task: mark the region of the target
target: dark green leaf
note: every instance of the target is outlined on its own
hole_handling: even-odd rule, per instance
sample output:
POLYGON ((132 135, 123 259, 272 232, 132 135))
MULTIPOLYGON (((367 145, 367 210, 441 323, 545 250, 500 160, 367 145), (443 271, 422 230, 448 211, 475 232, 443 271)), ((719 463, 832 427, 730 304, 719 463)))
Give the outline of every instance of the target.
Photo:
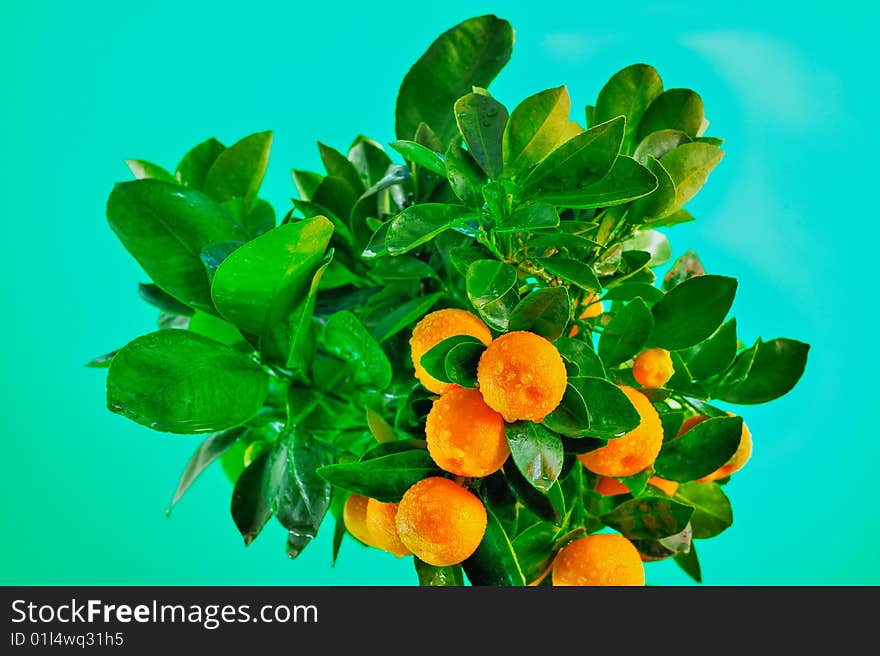
POLYGON ((731 319, 724 324, 711 336, 682 354, 689 370, 696 380, 702 380, 721 373, 727 369, 733 362, 736 355, 737 348, 736 319, 731 319))
POLYGON ((560 222, 558 214, 554 206, 543 203, 531 203, 516 210, 500 224, 496 225, 495 233, 515 232, 556 227, 560 222))
POLYGON ((637 224, 661 218, 671 213, 678 207, 676 185, 670 174, 659 161, 649 155, 646 163, 647 169, 656 176, 659 186, 650 194, 634 201, 628 212, 628 219, 630 223, 637 224))
POLYGON ((618 285, 613 288, 608 290, 602 298, 603 301, 630 301, 635 298, 639 297, 650 306, 663 298, 664 292, 650 284, 644 283, 631 282, 618 285))
POLYGON ((692 481, 704 477, 720 468, 734 455, 740 443, 742 430, 742 417, 718 417, 703 421, 676 439, 665 443, 654 464, 655 472, 662 478, 682 482, 692 481))
POLYGON ((664 277, 663 284, 663 290, 667 291, 690 278, 704 275, 706 272, 697 254, 692 250, 688 250, 682 255, 675 262, 664 277))
MULTIPOLYGON (((395 433, 392 441, 382 442, 373 446, 363 453, 363 455, 358 459, 362 462, 393 454, 397 454, 411 451, 417 449, 426 450, 427 446, 426 440, 413 438, 407 439, 397 439, 395 433)), ((368 422, 372 416, 374 422, 378 415, 374 414, 368 416, 368 422)), ((372 426, 371 428, 371 434, 375 437, 372 426)))
POLYGON ((318 141, 319 152, 328 177, 333 177, 344 180, 350 187, 354 191, 356 196, 362 193, 366 188, 360 174, 351 162, 340 152, 318 141))
POLYGON ((496 260, 478 260, 471 263, 468 269, 466 282, 468 296, 472 304, 478 310, 486 305, 495 301, 502 297, 508 292, 515 287, 517 279, 516 269, 512 266, 496 260))
POLYGON ((728 498, 719 485, 714 482, 699 483, 695 482, 680 484, 675 496, 676 499, 695 508, 691 521, 694 538, 703 539, 714 537, 732 525, 733 519, 732 509, 728 498))
POLYGON ((520 174, 539 162, 555 148, 568 126, 568 118, 570 110, 570 98, 566 88, 563 86, 543 91, 526 98, 514 110, 510 116, 503 134, 503 148, 504 176, 509 177, 520 174))
MULTIPOLYGON (((589 377, 571 377, 569 382, 583 398, 589 418, 589 423, 585 427, 582 434, 607 439, 621 436, 637 427, 640 421, 639 415, 625 394, 615 385, 601 378, 589 377)), ((573 438, 578 435, 568 435, 573 438)))
POLYGON ((719 399, 740 404, 754 404, 768 402, 785 394, 793 388, 804 372, 808 353, 810 346, 802 342, 785 338, 780 338, 758 343, 747 375, 743 381, 722 388, 716 395, 719 399))
POLYGON ((244 224, 251 236, 255 237, 265 233, 272 229, 276 226, 276 219, 275 212, 271 205, 266 201, 258 198, 250 212, 244 218, 244 224))
POLYGON ((549 522, 539 522, 524 530, 513 539, 512 543, 519 563, 527 581, 532 581, 536 579, 546 570, 555 554, 553 549, 558 528, 549 522))
POLYGON ((491 510, 487 508, 487 528, 482 540, 476 551, 462 563, 465 573, 473 586, 524 586, 526 583, 509 538, 499 520, 491 510))
POLYGON ((201 252, 200 257, 204 266, 209 280, 213 281, 214 276, 221 263, 234 251, 245 243, 237 240, 230 242, 221 242, 207 245, 201 252))
POLYGON ((649 158, 660 159, 669 152, 681 145, 692 141, 688 135, 678 130, 667 129, 654 132, 645 137, 638 145, 633 156, 640 164, 646 165, 649 158))
POLYGON ((306 295, 293 309, 289 316, 288 321, 279 326, 280 330, 275 334, 275 343, 286 346, 285 360, 286 366, 294 377, 300 380, 306 380, 306 373, 310 367, 315 346, 315 340, 312 322, 319 288, 322 278, 332 261, 333 253, 331 251, 313 275, 306 295))
POLYGON ((154 284, 148 283, 139 283, 138 288, 140 297, 147 302, 168 314, 186 316, 192 316, 194 311, 188 306, 183 304, 154 284))
POLYGON ((206 174, 204 181, 204 191, 220 203, 236 197, 243 199, 247 208, 252 207, 262 182, 267 167, 272 140, 272 131, 267 131, 248 136, 221 152, 216 158, 206 174))
POLYGON ((324 176, 310 171, 300 170, 293 170, 292 173, 293 180, 301 199, 305 201, 311 201, 315 191, 323 180, 324 176))
POLYGON ((671 178, 675 186, 675 207, 680 208, 696 195, 705 183, 710 173, 723 157, 724 153, 719 147, 699 142, 681 145, 662 157, 660 162, 671 178))
POLYGON ((116 184, 107 202, 107 216, 110 226, 127 249, 162 290, 189 306, 209 311, 213 309, 208 280, 200 256, 203 249, 210 244, 231 241, 245 241, 249 238, 246 229, 215 202, 200 192, 158 180, 145 179, 116 184))
POLYGON ((568 437, 579 438, 587 434, 587 430, 590 424, 590 419, 585 402, 581 394, 572 382, 575 376, 569 376, 567 386, 560 404, 550 413, 546 416, 542 423, 553 431, 568 437))
POLYGON ((447 149, 445 163, 446 168, 445 174, 454 193, 465 205, 479 209, 483 206, 482 188, 485 183, 485 175, 469 153, 453 142, 447 149))
POLYGON ((602 362, 593 350, 584 341, 568 337, 561 337, 555 341, 555 345, 561 356, 568 362, 576 366, 577 370, 576 376, 584 377, 585 376, 603 378, 605 377, 605 371, 602 362))
POLYGON ((508 327, 509 331, 531 331, 553 342, 563 335, 571 316, 571 302, 567 289, 563 287, 547 287, 538 289, 532 292, 518 303, 510 315, 508 327))
POLYGON ((187 331, 170 329, 147 334, 136 339, 120 350, 112 360, 107 379, 107 405, 110 410, 156 430, 178 433, 199 433, 220 431, 240 425, 257 413, 268 393, 268 377, 258 365, 238 351, 187 331))
MULTIPOLYGON (((672 352, 670 355, 673 367, 673 375, 666 384, 665 388, 693 397, 702 398, 707 398, 706 392, 695 380, 687 365, 681 356, 679 352, 672 352)), ((653 390, 657 393, 661 390, 653 390)))
POLYGON ((414 564, 417 574, 420 586, 428 586, 432 587, 443 586, 464 586, 464 580, 461 565, 459 564, 448 566, 440 567, 428 564, 414 556, 414 564))
POLYGON ((678 554, 674 558, 675 562, 681 567, 681 569, 697 583, 702 583, 701 567, 699 562, 695 545, 691 544, 689 551, 678 554))
POLYGON ((535 258, 536 263, 548 273, 587 291, 595 292, 601 290, 601 286, 595 274, 589 265, 581 261, 572 258, 556 257, 549 258, 535 258))
POLYGON ((399 140, 390 143, 389 145, 407 160, 425 168, 440 176, 446 177, 446 164, 443 155, 428 148, 414 141, 408 140, 399 140))
POLYGON ((471 344, 485 350, 485 345, 478 339, 470 335, 455 335, 441 341, 427 351, 420 359, 420 364, 429 375, 441 381, 447 383, 454 382, 448 374, 447 364, 447 358, 452 350, 457 347, 464 344, 471 344))
POLYGON ((459 205, 432 203, 424 203, 409 207, 401 212, 390 222, 386 236, 385 243, 388 252, 392 254, 402 254, 427 242, 440 233, 448 229, 476 219, 480 216, 472 209, 459 205))
POLYGON ((227 451, 248 429, 243 427, 233 429, 216 433, 206 438, 193 455, 187 465, 182 474, 171 502, 171 508, 175 505, 204 469, 227 451))
POLYGON ((485 344, 472 342, 457 345, 450 350, 445 360, 446 377, 453 383, 465 388, 477 388, 477 369, 480 358, 485 349, 485 344))
POLYGON ((559 436, 541 425, 530 421, 518 421, 505 424, 505 434, 515 464, 524 477, 537 489, 542 492, 547 492, 556 481, 562 468, 564 453, 559 436))
POLYGON ((670 129, 680 130, 692 138, 697 136, 704 124, 704 114, 703 101, 697 93, 688 89, 669 89, 655 98, 648 107, 639 123, 638 138, 643 139, 648 135, 659 130, 670 129))
POLYGON ((83 366, 87 367, 99 369, 109 368, 111 362, 113 358, 118 352, 118 350, 116 350, 94 358, 83 366))
POLYGON ((391 311, 384 315, 380 321, 375 324, 374 331, 379 341, 383 342, 402 330, 410 326, 426 314, 442 297, 440 292, 423 296, 418 296, 394 307, 391 311))
POLYGON ((473 158, 490 178, 495 179, 500 173, 503 165, 502 152, 502 137, 508 118, 507 109, 500 103, 485 93, 472 92, 458 99, 454 106, 455 118, 460 132, 473 158))
POLYGON ((716 275, 703 275, 687 279, 667 292, 665 296, 652 307, 654 326, 648 345, 669 350, 680 350, 694 346, 712 335, 722 323, 733 302, 737 286, 737 279, 716 275))
POLYGON ((466 276, 468 269, 473 262, 480 260, 491 258, 491 254, 484 247, 478 246, 460 246, 449 249, 449 258, 456 271, 462 276, 466 276))
POLYGON ((328 318, 321 335, 321 343, 329 353, 349 364, 353 368, 354 381, 356 385, 382 391, 390 384, 392 376, 391 364, 378 342, 370 334, 356 316, 347 311, 334 313, 328 318))
POLYGON ((348 158, 360 176, 364 189, 370 189, 385 177, 392 163, 390 158, 378 142, 360 135, 353 143, 348 152, 348 158))
POLYGON ((538 199, 567 208, 585 209, 617 205, 633 201, 654 191, 659 186, 655 175, 630 157, 619 156, 611 170, 605 177, 582 188, 558 192, 541 192, 536 195, 538 199))
POLYGON ((591 126, 622 115, 626 117, 626 129, 621 152, 626 155, 632 153, 639 124, 646 109, 655 98, 663 92, 662 80, 654 68, 644 64, 635 64, 625 68, 613 75, 600 91, 590 121, 591 126))
POLYGON ((388 281, 407 280, 417 280, 427 278, 436 278, 437 274, 427 263, 415 257, 403 255, 391 258, 385 258, 379 261, 372 270, 372 274, 378 278, 388 281))
POLYGON ((204 183, 208 172, 217 158, 226 148, 222 143, 212 137, 191 149, 182 159, 176 169, 176 177, 182 184, 199 190, 203 189, 204 183))
POLYGON ((509 23, 491 14, 466 20, 439 36, 406 74, 399 90, 396 106, 395 134, 400 139, 412 139, 420 123, 426 123, 436 132, 444 145, 454 140, 458 133, 453 106, 456 100, 472 90, 473 86, 486 88, 509 60, 513 43, 513 31, 509 23))
POLYGON ((562 515, 555 509, 546 495, 538 491, 521 473, 515 464, 509 459, 503 467, 504 477, 511 492, 522 505, 541 519, 551 522, 558 522, 562 515))
POLYGON ((404 494, 412 485, 426 477, 443 474, 435 464, 426 450, 412 449, 406 451, 387 455, 360 462, 330 465, 320 468, 317 473, 328 482, 358 494, 386 502, 399 502, 404 494))
MULTIPOLYGON (((312 195, 312 203, 311 214, 327 214, 332 215, 334 225, 339 236, 343 238, 350 243, 353 241, 350 228, 347 224, 350 216, 359 198, 358 192, 346 179, 334 176, 327 176, 321 182, 312 195)), ((305 210, 305 205, 301 202, 295 202, 297 209, 305 210)))
POLYGON ((598 350, 599 355, 606 366, 612 367, 626 361, 637 354, 641 350, 651 333, 653 326, 653 319, 650 310, 643 300, 637 297, 615 313, 612 319, 605 328, 599 341, 598 350))
POLYGON ((145 179, 145 178, 162 180, 176 184, 179 182, 176 177, 163 168, 150 162, 143 160, 125 160, 126 164, 132 172, 136 179, 145 179))
POLYGON ((684 412, 680 410, 669 410, 665 404, 655 404, 655 409, 657 409, 661 422, 663 430, 663 439, 664 443, 676 438, 678 435, 683 424, 684 416, 684 412))
POLYGON ((679 533, 685 529, 694 509, 665 497, 652 497, 648 496, 629 500, 619 505, 609 513, 602 515, 601 519, 608 526, 619 531, 628 538, 642 540, 665 537, 679 533))
POLYGON ((643 561, 648 562, 660 560, 664 559, 685 553, 690 550, 693 542, 692 530, 689 523, 682 531, 676 534, 657 539, 645 540, 633 540, 633 544, 638 550, 643 561))
POLYGON ((266 451, 249 464, 238 477, 233 492, 231 506, 232 517, 247 546, 256 538, 273 514, 279 488, 287 470, 286 444, 278 448, 266 451))

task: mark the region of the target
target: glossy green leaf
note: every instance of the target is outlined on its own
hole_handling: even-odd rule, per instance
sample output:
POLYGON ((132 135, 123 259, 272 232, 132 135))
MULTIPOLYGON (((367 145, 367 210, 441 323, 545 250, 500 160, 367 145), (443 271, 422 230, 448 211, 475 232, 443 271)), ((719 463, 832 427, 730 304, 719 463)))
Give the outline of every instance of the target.
POLYGON ((361 135, 355 139, 348 153, 348 159, 352 164, 359 175, 364 189, 369 189, 381 181, 386 175, 392 163, 390 158, 379 143, 361 135))
POLYGON ((563 436, 574 438, 581 438, 586 435, 590 424, 590 416, 587 411, 586 403, 581 393, 572 381, 577 377, 569 375, 564 395, 559 405, 545 417, 542 423, 551 430, 563 436))
POLYGON ((602 362, 593 350, 584 341, 568 337, 561 337, 553 343, 565 361, 574 365, 577 369, 576 376, 605 378, 605 371, 602 362))
POLYGON ((366 189, 361 175, 349 159, 335 149, 318 141, 318 146, 321 159, 326 171, 327 176, 343 179, 358 196, 361 193, 366 189))
MULTIPOLYGON (((603 379, 594 377, 573 377, 568 380, 584 401, 590 422, 583 428, 583 435, 608 439, 621 436, 638 426, 640 419, 638 413, 624 393, 615 385, 603 379)), ((574 438, 579 435, 569 435, 574 438)))
POLYGON ((626 501, 615 508, 609 513, 602 515, 601 519, 606 525, 619 531, 628 538, 641 540, 664 537, 680 533, 687 526, 694 509, 665 497, 644 496, 626 501))
POLYGON ((764 403, 775 399, 785 394, 793 388, 804 372, 810 345, 785 337, 761 342, 755 346, 756 352, 751 354, 744 352, 736 360, 751 358, 751 364, 747 375, 743 381, 722 387, 715 395, 720 399, 739 404, 751 404, 764 403))
POLYGON ((471 388, 477 388, 477 370, 480 358, 485 349, 485 345, 472 343, 460 344, 451 349, 445 360, 446 376, 451 382, 462 387, 471 388))
MULTIPOLYGON (((348 241, 353 242, 348 224, 348 220, 359 198, 358 191, 344 178, 329 175, 324 177, 312 195, 312 204, 316 207, 312 210, 313 216, 316 208, 319 214, 329 214, 338 219, 333 221, 337 233, 348 241)), ((305 209, 303 202, 297 202, 296 207, 305 209)))
POLYGON ((446 165, 443 155, 428 148, 412 140, 400 140, 389 143, 389 145, 407 160, 425 168, 440 176, 446 177, 446 165))
POLYGON ((516 269, 512 266, 496 260, 478 260, 471 263, 468 269, 466 280, 468 298, 474 306, 478 310, 502 297, 515 287, 517 280, 516 269))
POLYGON ((618 205, 635 200, 653 192, 659 186, 655 175, 631 158, 619 155, 611 170, 605 177, 582 188, 559 192, 541 191, 534 196, 540 200, 566 208, 585 209, 618 205))
POLYGON ((323 175, 309 171, 301 170, 292 170, 292 176, 293 180, 301 199, 305 201, 311 201, 312 196, 324 178, 323 175))
POLYGON ((613 75, 600 91, 592 115, 590 123, 592 125, 606 121, 618 116, 625 116, 626 128, 621 150, 622 154, 631 154, 634 148, 639 124, 645 111, 652 101, 663 92, 662 79, 653 67, 643 64, 634 64, 623 69, 613 75))
POLYGON ((697 136, 703 125, 704 119, 704 111, 703 102, 699 94, 689 89, 669 89, 655 98, 648 107, 639 123, 638 138, 643 139, 648 135, 659 130, 670 129, 680 130, 692 138, 697 136))
POLYGON ((243 199, 246 207, 250 208, 255 200, 267 168, 272 139, 272 131, 267 131, 248 136, 222 151, 216 158, 204 177, 204 191, 220 203, 236 197, 243 199))
POLYGON ((247 546, 257 537, 273 514, 279 488, 287 468, 286 447, 267 450, 248 465, 237 478, 233 492, 231 504, 232 517, 247 546))
POLYGON ((318 293, 321 281, 332 261, 333 253, 331 251, 313 275, 307 291, 304 298, 298 302, 291 312, 287 321, 277 325, 277 331, 274 335, 275 344, 286 346, 285 361, 286 366, 290 371, 292 376, 300 380, 306 380, 306 373, 310 367, 315 346, 315 340, 313 326, 313 317, 318 293))
POLYGON ((549 258, 535 258, 536 263, 548 273, 587 291, 595 292, 600 290, 601 286, 595 274, 589 265, 581 261, 571 258, 557 257, 549 258))
POLYGON ((396 101, 395 132, 398 139, 412 139, 420 123, 426 123, 435 131, 444 145, 454 140, 458 133, 453 106, 455 101, 471 91, 473 86, 486 88, 509 60, 513 43, 513 30, 509 23, 492 15, 485 15, 464 21, 439 36, 406 74, 401 85, 396 101))
MULTIPOLYGON (((427 445, 426 440, 413 438, 409 439, 397 439, 395 434, 391 441, 382 442, 371 447, 358 459, 363 462, 393 454, 397 454, 411 451, 414 449, 427 449, 427 445)), ((372 422, 380 418, 374 411, 368 415, 368 422, 372 416, 372 422)), ((372 427, 369 432, 375 437, 372 427)), ((385 437, 392 437, 389 433, 385 437)))
POLYGON ((614 314, 612 319, 605 328, 599 341, 598 354, 606 366, 613 367, 634 357, 643 347, 652 331, 653 321, 651 311, 641 298, 635 298, 614 314))
POLYGON ((424 261, 412 256, 404 255, 380 260, 372 270, 372 274, 378 278, 385 281, 416 280, 428 278, 437 278, 437 273, 424 261))
POLYGON ((498 518, 491 510, 487 508, 487 527, 482 540, 476 551, 462 563, 465 573, 473 586, 524 586, 526 582, 510 540, 498 518))
POLYGON ((550 341, 554 341, 563 335, 571 316, 571 301, 566 287, 546 287, 535 290, 529 294, 518 303, 510 315, 508 327, 509 331, 527 331, 535 333, 544 337, 550 341))
POLYGON ((647 345, 672 350, 680 350, 694 346, 712 335, 722 323, 733 302, 737 287, 737 279, 716 275, 704 275, 690 278, 670 289, 663 298, 652 307, 654 326, 647 345))
POLYGON ((561 518, 561 514, 555 509, 547 496, 536 489, 521 473, 515 463, 509 458, 503 466, 504 479, 511 493, 523 506, 540 519, 550 522, 558 522, 561 518))
POLYGON ((454 106, 455 118, 460 132, 471 154, 487 176, 493 179, 499 175, 503 166, 502 151, 502 137, 508 118, 508 111, 501 103, 485 93, 472 92, 458 99, 454 106))
POLYGON ((558 435, 539 424, 529 421, 518 421, 505 424, 505 434, 513 460, 525 479, 541 492, 547 492, 557 480, 562 468, 564 454, 562 443, 558 435))
POLYGON ((238 351, 191 332, 171 329, 147 334, 132 341, 114 356, 107 376, 107 406, 112 411, 156 430, 177 433, 199 433, 220 431, 240 425, 258 413, 268 392, 268 377, 258 365, 238 351))
POLYGON ((317 470, 318 475, 330 483, 355 493, 385 502, 399 502, 404 494, 412 485, 426 477, 441 475, 441 471, 434 463, 429 453, 421 449, 413 449, 403 452, 390 454, 365 461, 324 466, 317 470))
POLYGON ((230 242, 221 242, 209 245, 202 249, 200 256, 205 268, 209 281, 213 281, 216 271, 222 263, 227 257, 244 243, 240 241, 232 241, 230 242))
POLYGON ((394 335, 410 326, 427 314, 440 299, 443 293, 437 293, 418 296, 398 305, 392 310, 383 316, 379 322, 374 326, 374 331, 380 342, 384 342, 394 335))
POLYGON ((127 165, 136 179, 156 179, 174 183, 179 183, 176 177, 160 166, 144 160, 124 160, 127 165))
POLYGON ((541 193, 565 192, 578 189, 598 181, 610 172, 620 151, 625 125, 625 118, 615 117, 573 137, 547 155, 531 172, 523 182, 523 197, 529 197, 541 193))
POLYGON ((170 505, 169 512, 194 482, 199 475, 213 462, 219 458, 239 439, 249 430, 243 426, 229 430, 218 432, 205 439, 189 460, 182 474, 170 505))
POLYGON ((97 356, 84 365, 86 368, 104 369, 109 368, 111 361, 118 351, 117 349, 103 355, 97 356))
POLYGON ((677 438, 664 444, 654 464, 657 475, 665 479, 683 482, 691 481, 704 477, 720 468, 734 455, 740 443, 742 428, 742 417, 718 417, 704 421, 677 438))
POLYGON ((696 380, 702 380, 725 371, 734 361, 737 349, 736 319, 731 319, 725 323, 708 338, 690 349, 682 353, 683 358, 686 362, 689 370, 696 380))
POLYGON ((671 178, 674 183, 676 192, 675 206, 680 208, 696 195, 703 186, 711 172, 723 158, 724 152, 719 147, 699 142, 681 145, 661 158, 660 162, 671 178))
POLYGON ((658 219, 653 219, 647 220, 647 224, 654 228, 667 227, 689 222, 694 221, 696 218, 687 211, 682 209, 677 210, 658 219))
POLYGON ((464 150, 453 142, 446 151, 445 164, 445 175, 454 193, 464 204, 477 209, 481 209, 483 205, 482 188, 486 181, 485 175, 469 152, 464 150))
POLYGON ((732 509, 728 498, 720 486, 715 481, 702 483, 692 482, 680 485, 675 495, 675 499, 693 507, 694 511, 691 521, 694 539, 706 539, 716 536, 732 525, 733 519, 732 509))
POLYGON ((390 443, 395 441, 397 437, 392 426, 384 419, 380 413, 373 409, 368 407, 366 410, 366 419, 369 430, 379 443, 390 443))
POLYGON ((414 556, 413 560, 420 586, 438 587, 439 586, 464 586, 464 579, 461 566, 460 564, 440 567, 428 564, 414 556))
POLYGON ((513 547, 522 570, 527 581, 532 581, 536 579, 546 570, 556 553, 553 548, 559 528, 548 522, 540 522, 531 526, 520 533, 512 540, 513 547))
POLYGON ((239 346, 246 348, 245 340, 240 331, 233 325, 207 312, 197 311, 189 320, 188 330, 228 346, 239 346))
POLYGON ((160 288, 184 304, 209 311, 213 310, 208 279, 199 255, 206 246, 219 242, 246 241, 248 237, 246 229, 214 201, 200 192, 159 180, 145 179, 116 184, 107 202, 107 218, 111 228, 123 244, 160 288))
POLYGON ((664 217, 674 211, 678 206, 675 182, 661 163, 653 157, 649 156, 645 166, 654 174, 658 182, 657 188, 650 194, 634 201, 628 212, 628 219, 630 223, 637 224, 664 217))
POLYGON ((702 583, 702 578, 701 569, 695 545, 693 543, 688 551, 678 554, 674 558, 675 562, 681 567, 681 569, 697 583, 702 583))
POLYGON ((287 320, 294 307, 306 297, 310 285, 323 257, 333 231, 332 223, 322 215, 282 225, 243 245, 227 257, 216 271, 212 286, 212 296, 217 309, 224 318, 249 333, 265 336, 279 323, 287 320))
POLYGON ((389 253, 394 254, 401 254, 409 251, 427 242, 440 233, 448 229, 478 218, 478 214, 472 209, 458 205, 431 203, 426 203, 411 206, 401 212, 390 222, 384 243, 389 253))
POLYGON ((688 135, 678 130, 668 129, 653 132, 645 137, 639 144, 632 156, 641 164, 646 165, 650 157, 659 160, 665 155, 681 145, 693 141, 688 135))
POLYGON ((513 111, 504 130, 502 142, 504 167, 503 174, 508 177, 520 174, 539 162, 553 150, 567 128, 570 109, 570 99, 566 87, 562 86, 543 91, 526 98, 513 111))
POLYGON ((485 349, 485 345, 478 339, 470 335, 454 335, 441 341, 424 353, 420 359, 420 364, 429 375, 443 382, 449 383, 454 382, 448 375, 446 362, 449 355, 452 350, 457 347, 464 344, 471 344, 483 350, 485 349))
POLYGON ((212 137, 188 151, 176 168, 176 177, 183 185, 197 189, 202 190, 208 172, 217 158, 226 148, 222 143, 212 137))
POLYGON ((328 318, 320 338, 323 346, 329 353, 349 364, 352 368, 355 385, 378 390, 383 390, 391 383, 392 371, 390 362, 379 344, 356 317, 348 311, 334 313, 328 318))
POLYGON ((138 287, 139 295, 142 299, 166 313, 174 315, 188 316, 192 316, 194 312, 192 308, 184 304, 165 292, 155 284, 147 283, 139 283, 138 287))
POLYGON ((664 297, 663 291, 650 284, 644 283, 632 282, 618 285, 606 291, 602 299, 604 301, 630 301, 639 296, 647 305, 652 305, 664 297))
POLYGON ((560 220, 555 207, 544 203, 532 203, 518 208, 494 228, 495 233, 517 232, 531 230, 537 230, 559 226, 560 220))
POLYGON ((662 285, 664 291, 668 291, 688 279, 694 277, 704 275, 706 272, 697 254, 692 250, 687 250, 684 254, 677 259, 664 277, 662 285))
POLYGON ((667 237, 663 233, 656 230, 643 229, 635 232, 629 239, 625 240, 622 244, 624 251, 640 251, 649 253, 651 257, 645 266, 649 267, 658 267, 663 265, 671 259, 671 247, 667 237))

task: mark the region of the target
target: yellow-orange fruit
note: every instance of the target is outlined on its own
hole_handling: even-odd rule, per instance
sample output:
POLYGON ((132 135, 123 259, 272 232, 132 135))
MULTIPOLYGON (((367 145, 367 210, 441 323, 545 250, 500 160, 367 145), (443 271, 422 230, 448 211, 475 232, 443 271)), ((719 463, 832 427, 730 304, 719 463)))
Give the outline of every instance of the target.
MULTIPOLYGON (((598 294, 592 293, 586 297, 581 305, 583 309, 582 313, 579 316, 580 319, 592 318, 598 316, 604 312, 604 304, 598 300, 598 294)), ((579 331, 578 326, 573 326, 570 331, 569 336, 573 337, 577 335, 579 331)))
POLYGON ((428 450, 435 463, 443 470, 460 476, 471 477, 484 477, 500 469, 509 455, 509 448, 505 437, 503 417, 485 403, 479 390, 454 387, 435 400, 427 417, 425 430, 428 450))
POLYGON ((661 490, 670 497, 674 497, 679 487, 679 482, 673 481, 654 476, 648 480, 648 484, 649 484, 661 490))
MULTIPOLYGON (((752 437, 747 425, 743 422, 740 442, 736 451, 729 461, 721 467, 708 475, 697 480, 697 482, 707 482, 725 478, 742 468, 750 458, 752 453, 752 437)), ((695 426, 707 420, 709 417, 702 415, 694 415, 685 419, 677 436, 681 436, 695 426)), ((737 416, 730 412, 727 412, 728 416, 737 416)))
POLYGON ((568 544, 557 554, 552 567, 552 582, 554 586, 643 586, 645 582, 644 567, 639 553, 632 543, 624 537, 616 534, 597 534, 580 538, 568 544))
POLYGON ((467 335, 475 337, 488 346, 492 340, 491 332, 479 317, 467 311, 453 308, 448 308, 429 313, 418 322, 409 341, 416 378, 429 390, 438 394, 443 393, 450 385, 429 375, 421 365, 420 360, 425 353, 445 339, 458 335, 467 335))
POLYGON ((577 456, 584 466, 592 472, 605 476, 631 476, 652 465, 662 447, 663 431, 659 415, 646 397, 635 389, 628 386, 620 386, 640 416, 640 423, 635 429, 618 438, 612 439, 603 447, 577 456))
POLYGON ((343 521, 348 532, 361 542, 369 546, 373 546, 366 523, 366 517, 367 507, 369 499, 361 495, 355 494, 350 494, 347 498, 343 508, 343 521))
POLYGON ((396 518, 399 504, 393 503, 386 503, 370 498, 367 503, 365 523, 370 541, 370 545, 389 552, 399 557, 410 555, 410 551, 401 540, 396 529, 396 518))
POLYGON ((487 526, 487 513, 481 500, 464 488, 448 479, 440 477, 429 477, 416 483, 407 490, 400 503, 396 519, 397 530, 400 538, 409 550, 422 561, 437 566, 447 566, 459 563, 472 555, 481 542, 487 526))
MULTIPOLYGON (((612 496, 630 493, 630 490, 622 483, 611 477, 603 476, 599 480, 594 491, 605 496, 612 496)), ((647 483, 661 490, 669 496, 674 496, 678 488, 679 484, 675 481, 671 481, 655 476, 648 479, 647 483)))
POLYGON ((556 347, 545 338, 529 331, 514 331, 502 335, 493 341, 484 352, 479 361, 477 375, 480 391, 487 405, 502 415, 505 421, 528 420, 539 422, 559 405, 566 389, 567 374, 564 362, 556 347))
POLYGON ((635 358, 632 371, 635 379, 642 386, 648 388, 657 388, 662 387, 670 380, 674 373, 673 363, 670 354, 667 350, 659 348, 651 348, 643 351, 635 358))

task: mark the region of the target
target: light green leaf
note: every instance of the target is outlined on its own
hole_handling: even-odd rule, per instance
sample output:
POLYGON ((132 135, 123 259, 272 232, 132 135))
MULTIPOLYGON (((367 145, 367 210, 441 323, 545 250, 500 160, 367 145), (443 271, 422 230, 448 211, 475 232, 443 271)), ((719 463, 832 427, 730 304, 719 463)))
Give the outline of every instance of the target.
POLYGON ((272 131, 267 131, 248 136, 221 152, 206 173, 203 190, 219 202, 223 202, 233 198, 242 198, 247 208, 252 207, 262 182, 267 167, 272 140, 272 131))
POLYGON ((568 118, 570 110, 570 99, 566 87, 562 86, 537 93, 525 99, 515 108, 508 121, 503 136, 503 155, 504 167, 503 174, 508 177, 520 174, 539 162, 554 149, 568 125, 568 118))

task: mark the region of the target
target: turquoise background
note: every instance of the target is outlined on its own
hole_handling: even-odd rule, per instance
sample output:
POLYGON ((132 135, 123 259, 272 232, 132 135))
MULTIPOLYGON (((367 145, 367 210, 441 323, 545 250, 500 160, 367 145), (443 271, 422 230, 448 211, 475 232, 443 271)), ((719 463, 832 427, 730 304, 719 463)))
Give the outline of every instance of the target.
MULTIPOLYGON (((289 169, 318 167, 317 138, 343 150, 358 132, 391 141, 395 92, 405 72, 438 33, 467 17, 491 11, 510 19, 516 30, 515 56, 492 90, 509 107, 539 89, 568 83, 576 109, 593 100, 603 82, 622 66, 641 61, 657 66, 667 87, 690 86, 703 95, 712 135, 726 137, 727 156, 690 208, 699 221, 667 230, 676 254, 695 247, 711 272, 739 277, 735 311, 743 338, 791 336, 813 344, 806 375, 794 392, 769 405, 742 408, 755 442, 753 459, 728 487, 737 519, 726 534, 698 546, 708 584, 878 584, 880 524, 873 496, 880 446, 876 418, 875 208, 878 98, 874 60, 878 22, 865 3, 673 2, 474 2, 414 3, 170 2, 1 3, 0 27, 3 232, 2 282, 2 534, 0 584, 412 584, 411 563, 345 540, 338 565, 330 569, 330 524, 296 562, 285 558, 283 531, 274 523, 246 550, 228 514, 230 486, 218 466, 205 473, 168 519, 164 513, 182 468, 200 438, 153 433, 104 410, 104 371, 84 369, 83 363, 155 328, 155 313, 137 297, 136 284, 146 278, 106 226, 104 204, 113 182, 130 178, 123 159, 141 157, 172 168, 188 147, 212 135, 228 143, 253 132, 273 128, 276 138, 263 194, 283 214, 293 193, 289 169)), ((647 565, 649 583, 688 583, 673 562, 647 565)))

